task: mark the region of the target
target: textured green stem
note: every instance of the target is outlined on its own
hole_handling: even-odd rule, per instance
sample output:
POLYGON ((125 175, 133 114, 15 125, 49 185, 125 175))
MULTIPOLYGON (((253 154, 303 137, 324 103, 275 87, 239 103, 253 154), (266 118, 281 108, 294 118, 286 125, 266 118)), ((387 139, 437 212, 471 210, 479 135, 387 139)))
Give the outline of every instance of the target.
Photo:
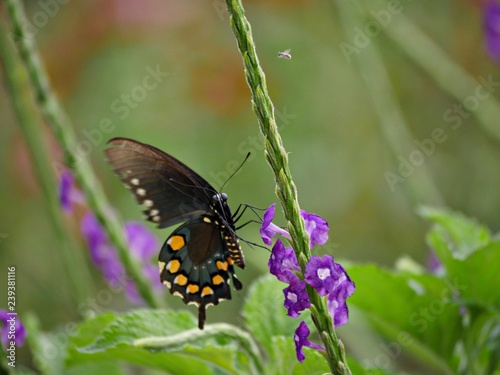
POLYGON ((42 129, 38 126, 37 119, 32 110, 32 102, 26 89, 26 74, 15 53, 8 41, 5 28, 0 24, 0 56, 2 56, 5 79, 7 86, 10 91, 15 111, 28 146, 35 173, 45 197, 45 203, 48 209, 52 225, 57 238, 58 247, 62 256, 64 266, 72 291, 71 295, 74 303, 78 304, 84 301, 89 294, 89 287, 92 283, 87 267, 74 266, 86 264, 81 251, 75 251, 76 244, 71 243, 64 225, 60 205, 57 198, 57 185, 53 177, 53 172, 49 158, 49 153, 40 140, 44 139, 42 129))
MULTIPOLYGON (((389 78, 389 75, 379 52, 376 39, 364 47, 361 53, 357 54, 353 57, 357 64, 362 77, 365 83, 372 101, 374 110, 378 118, 378 122, 385 139, 394 156, 401 155, 409 155, 416 147, 413 142, 413 137, 399 105, 389 78)), ((419 178, 410 179, 406 181, 414 202, 419 203, 425 202, 436 205, 445 204, 428 168, 424 164, 419 167, 419 178)), ((335 2, 346 34, 351 41, 355 36, 356 27, 365 24, 368 18, 356 1, 347 1, 339 0, 335 2)))
MULTIPOLYGON (((279 133, 274 114, 274 107, 268 93, 264 72, 260 66, 252 36, 251 27, 244 14, 244 10, 240 0, 226 0, 232 29, 236 38, 239 50, 243 60, 246 80, 251 90, 253 109, 258 119, 259 125, 264 138, 266 158, 274 173, 276 184, 276 194, 281 203, 287 223, 286 228, 291 236, 291 242, 303 272, 305 264, 310 257, 309 241, 300 212, 297 196, 297 191, 292 179, 288 163, 288 157, 279 133)), ((335 333, 332 320, 327 308, 325 300, 320 297, 313 288, 308 288, 309 298, 314 308, 313 319, 328 354, 327 362, 333 374, 350 374, 341 345, 335 333)))
POLYGON ((250 334, 232 325, 221 323, 207 325, 204 330, 194 329, 166 337, 149 337, 138 339, 133 342, 135 346, 156 351, 161 350, 173 350, 191 343, 199 342, 200 340, 214 338, 216 339, 222 335, 238 342, 241 347, 249 356, 256 370, 256 374, 264 374, 264 370, 261 358, 262 358, 257 345, 250 334))
POLYGON ((36 102, 59 143, 65 153, 66 161, 68 165, 85 194, 89 206, 105 230, 110 241, 115 245, 120 259, 128 276, 133 279, 142 298, 150 307, 157 307, 159 304, 138 264, 131 256, 128 250, 121 224, 118 219, 105 213, 110 207, 101 187, 97 181, 90 165, 84 156, 78 154, 76 137, 69 120, 65 114, 52 90, 32 37, 27 35, 23 24, 26 18, 21 0, 8 0, 7 4, 12 24, 12 36, 19 53, 27 68, 32 87, 34 91, 36 102))

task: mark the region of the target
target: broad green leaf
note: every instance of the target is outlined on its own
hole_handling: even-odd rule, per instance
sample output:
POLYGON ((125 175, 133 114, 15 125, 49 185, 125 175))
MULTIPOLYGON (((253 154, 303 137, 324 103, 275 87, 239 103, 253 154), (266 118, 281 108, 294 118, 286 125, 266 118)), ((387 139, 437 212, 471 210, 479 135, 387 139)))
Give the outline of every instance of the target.
POLYGON ((490 232, 487 228, 477 223, 476 220, 469 218, 460 213, 427 207, 422 207, 418 209, 418 213, 423 217, 434 222, 439 227, 445 230, 438 232, 443 236, 442 240, 447 243, 450 250, 453 254, 455 258, 463 259, 476 250, 486 245, 490 240, 490 232))
POLYGON ((454 287, 457 294, 466 304, 476 304, 481 306, 486 309, 493 309, 500 313, 500 283, 500 273, 497 272, 496 265, 500 263, 500 241, 492 242, 477 250, 462 260, 453 258, 447 248, 447 244, 437 232, 434 230, 429 233, 427 238, 428 242, 435 250, 447 271, 445 276, 454 287))
POLYGON ((460 335, 461 328, 459 311, 459 307, 452 300, 453 286, 446 281, 431 275, 420 275, 408 273, 393 273, 373 265, 352 265, 346 267, 350 276, 356 283, 357 289, 347 302, 362 311, 375 328, 390 340, 390 344, 397 348, 398 352, 403 351, 410 353, 446 374, 451 372, 450 368, 454 367, 452 356, 454 346, 460 335))
POLYGON ((312 326, 309 315, 307 311, 302 314, 300 318, 294 319, 286 315, 286 310, 283 306, 284 300, 283 290, 287 285, 277 280, 274 276, 266 275, 253 283, 249 291, 248 296, 243 309, 243 315, 246 325, 251 333, 269 353, 274 350, 272 339, 275 336, 282 336, 292 338, 301 320, 305 320, 311 328, 312 326))
POLYGON ((479 305, 488 310, 495 310, 497 315, 500 315, 500 272, 498 272, 498 266, 500 263, 500 242, 493 242, 478 250, 462 261, 458 260, 451 262, 447 267, 447 277, 451 282, 455 284, 460 298, 466 302, 479 305))
POLYGON ((148 338, 171 338, 190 330, 198 332, 196 319, 190 313, 147 310, 139 310, 122 315, 112 315, 108 314, 104 317, 98 317, 87 321, 81 324, 77 332, 71 339, 67 357, 66 364, 71 366, 99 361, 122 361, 160 370, 172 373, 193 373, 198 375, 211 374, 217 369, 217 373, 238 374, 247 370, 249 361, 245 354, 240 352, 236 345, 226 338, 222 331, 219 337, 204 339, 194 339, 181 345, 153 350, 137 346, 138 340, 148 338))

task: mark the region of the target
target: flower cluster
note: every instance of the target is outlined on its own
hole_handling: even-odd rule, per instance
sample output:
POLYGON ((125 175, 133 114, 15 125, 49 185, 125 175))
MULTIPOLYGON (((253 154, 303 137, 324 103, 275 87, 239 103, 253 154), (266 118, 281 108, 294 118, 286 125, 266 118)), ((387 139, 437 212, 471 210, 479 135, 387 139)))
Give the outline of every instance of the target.
MULTIPOLYGON (((102 226, 92 212, 87 211, 80 223, 80 228, 89 248, 92 261, 101 271, 107 283, 115 288, 125 287, 126 294, 130 301, 137 304, 142 302, 134 282, 126 277, 124 268, 120 261, 116 250, 109 240, 102 226)), ((158 276, 157 268, 152 262, 153 257, 156 253, 159 247, 156 237, 144 226, 140 223, 131 221, 126 223, 124 227, 125 236, 131 252, 138 262, 142 265, 143 273, 150 279, 155 291, 161 292, 161 283, 158 276)), ((74 203, 85 204, 83 194, 74 185, 73 176, 68 172, 62 172, 59 187, 59 197, 63 212, 70 213, 74 203)))
POLYGON ((484 29, 486 49, 488 54, 490 58, 496 62, 500 62, 500 3, 496 0, 487 0, 484 9, 483 13, 484 21, 484 29))
MULTIPOLYGON (((335 328, 348 322, 348 311, 346 299, 354 293, 355 286, 342 266, 334 261, 333 257, 326 255, 322 257, 312 256, 306 265, 303 273, 298 263, 296 255, 291 247, 286 247, 281 240, 277 239, 272 249, 271 256, 268 264, 270 272, 280 280, 289 285, 283 290, 285 299, 284 305, 289 316, 295 318, 299 317, 301 312, 311 306, 307 290, 307 284, 315 289, 320 296, 327 297, 327 304, 329 312, 332 316, 335 328)), ((317 215, 301 211, 301 215, 305 223, 305 228, 310 240, 310 247, 326 244, 328 237, 328 224, 324 219, 317 215)), ((273 204, 265 211, 262 226, 260 231, 263 241, 268 245, 272 245, 272 240, 277 234, 290 239, 290 233, 272 223, 275 213, 275 205, 273 204)), ((302 350, 304 345, 319 350, 323 350, 322 346, 309 342, 308 337, 310 332, 304 320, 297 329, 294 338, 296 344, 298 361, 302 362, 305 357, 302 350)))

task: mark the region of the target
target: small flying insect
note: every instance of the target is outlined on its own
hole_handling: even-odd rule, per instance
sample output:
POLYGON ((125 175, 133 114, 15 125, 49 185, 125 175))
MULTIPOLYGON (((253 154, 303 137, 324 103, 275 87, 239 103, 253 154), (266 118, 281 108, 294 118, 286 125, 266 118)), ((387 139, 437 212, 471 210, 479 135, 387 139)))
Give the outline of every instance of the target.
POLYGON ((292 57, 290 53, 291 49, 287 49, 287 50, 280 52, 278 52, 278 57, 281 58, 287 59, 291 59, 292 57))

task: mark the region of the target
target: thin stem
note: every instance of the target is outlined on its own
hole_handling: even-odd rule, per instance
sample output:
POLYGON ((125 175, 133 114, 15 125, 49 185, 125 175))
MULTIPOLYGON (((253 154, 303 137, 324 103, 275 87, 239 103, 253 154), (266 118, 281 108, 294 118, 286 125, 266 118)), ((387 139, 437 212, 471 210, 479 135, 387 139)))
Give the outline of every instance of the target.
MULTIPOLYGON (((310 256, 309 241, 300 212, 296 188, 293 182, 288 163, 288 157, 279 133, 274 114, 274 108, 267 89, 265 75, 259 63, 251 31, 251 27, 245 16, 241 0, 226 0, 232 29, 237 41, 238 47, 243 60, 245 77, 251 91, 253 108, 258 120, 260 129, 264 136, 265 150, 265 156, 274 173, 276 184, 276 194, 281 203, 287 223, 287 229, 291 236, 291 243, 303 271, 310 256)), ((341 343, 336 336, 331 317, 328 312, 325 300, 321 298, 313 288, 307 288, 310 300, 313 306, 312 313, 314 323, 319 332, 328 355, 327 361, 332 374, 350 374, 341 343)))
POLYGON ((223 323, 207 325, 204 330, 194 329, 166 337, 148 337, 139 339, 134 341, 134 346, 152 350, 173 350, 184 346, 190 343, 198 342, 204 339, 216 338, 222 336, 227 337, 239 343, 242 348, 249 356, 259 375, 265 373, 261 360, 262 355, 260 353, 257 345, 250 334, 234 326, 223 323))
POLYGON ((12 35, 22 60, 26 66, 37 103, 42 113, 64 151, 67 164, 72 171, 77 181, 85 194, 89 206, 105 230, 110 241, 115 245, 119 256, 128 276, 133 279, 142 298, 151 307, 157 307, 159 303, 137 262, 132 258, 128 250, 120 221, 114 216, 106 215, 106 211, 110 206, 102 190, 86 157, 78 153, 76 137, 69 120, 64 112, 52 90, 34 42, 34 38, 28 36, 23 26, 26 18, 21 0, 7 0, 7 4, 12 26, 12 35))
MULTIPOLYGON (((386 141, 394 156, 410 154, 416 147, 412 141, 413 137, 396 98, 393 94, 394 90, 391 84, 387 70, 379 52, 376 39, 363 48, 362 54, 356 54, 353 58, 357 63, 362 77, 365 83, 372 101, 374 110, 378 118, 378 123, 386 141)), ((426 165, 421 164, 419 178, 407 180, 411 196, 416 203, 428 202, 429 204, 442 205, 444 201, 426 165)), ((356 2, 348 2, 341 0, 336 2, 346 35, 352 39, 357 26, 366 22, 367 16, 356 2)), ((394 185, 389 188, 394 191, 394 185)))
MULTIPOLYGON (((475 116, 483 130, 500 142, 500 128, 497 123, 500 116, 500 102, 490 92, 495 91, 499 84, 497 77, 490 73, 487 77, 473 77, 447 55, 445 51, 440 47, 404 14, 399 14, 393 21, 392 26, 385 29, 387 36, 431 77, 432 77, 442 90, 452 96, 460 103, 464 103, 465 111, 475 116), (479 101, 477 108, 468 109, 465 99, 476 96, 479 101), (489 91, 485 94, 477 95, 478 91, 482 86, 482 91, 489 91)), ((443 120, 447 121, 444 113, 443 120)))
POLYGON ((71 296, 75 305, 83 302, 89 294, 89 287, 93 283, 86 267, 74 267, 85 263, 82 252, 76 251, 75 244, 70 242, 62 217, 59 203, 57 197, 57 185, 54 180, 51 165, 48 156, 49 154, 40 140, 43 139, 43 133, 37 123, 37 119, 32 110, 32 104, 26 89, 26 75, 14 51, 9 44, 4 27, 0 24, 0 54, 3 58, 3 68, 7 86, 10 91, 15 111, 28 146, 35 173, 45 197, 44 202, 48 209, 51 222, 57 238, 58 247, 62 256, 68 280, 72 290, 71 296))

